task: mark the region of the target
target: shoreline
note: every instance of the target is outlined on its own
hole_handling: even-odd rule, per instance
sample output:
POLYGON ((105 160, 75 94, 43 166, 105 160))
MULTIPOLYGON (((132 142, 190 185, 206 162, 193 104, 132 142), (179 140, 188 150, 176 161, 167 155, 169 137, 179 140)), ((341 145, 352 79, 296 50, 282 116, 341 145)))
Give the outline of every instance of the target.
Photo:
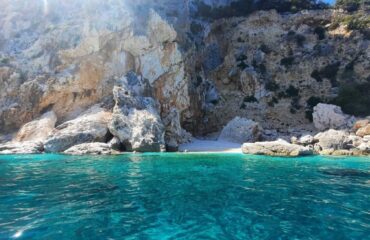
POLYGON ((206 140, 196 139, 194 138, 191 142, 183 144, 180 145, 179 148, 178 152, 191 153, 242 153, 242 147, 241 149, 242 144, 235 143, 221 140, 206 140))

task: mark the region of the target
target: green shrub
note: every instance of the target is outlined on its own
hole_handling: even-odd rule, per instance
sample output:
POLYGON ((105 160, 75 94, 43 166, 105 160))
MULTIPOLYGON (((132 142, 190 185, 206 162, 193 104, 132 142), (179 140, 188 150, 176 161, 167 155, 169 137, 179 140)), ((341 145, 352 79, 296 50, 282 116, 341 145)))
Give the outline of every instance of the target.
POLYGON ((279 90, 280 86, 274 81, 269 81, 265 86, 266 90, 274 92, 278 90, 279 90))
POLYGON ((365 83, 350 83, 344 84, 340 87, 338 96, 331 103, 341 106, 343 111, 348 114, 351 114, 357 116, 366 116, 370 115, 370 81, 365 83))
POLYGON ((288 89, 285 91, 285 95, 288 97, 298 97, 299 93, 299 89, 295 88, 294 86, 290 85, 288 89))
POLYGON ((291 106, 290 111, 293 115, 294 114, 299 110, 300 110, 302 106, 300 104, 300 97, 298 96, 294 96, 296 97, 293 97, 291 101, 291 106))
POLYGON ((237 62, 238 61, 242 61, 247 60, 247 56, 244 54, 240 54, 240 55, 236 57, 237 62))
POLYGON ((286 92, 280 92, 279 91, 278 96, 281 100, 281 98, 290 98, 299 97, 299 89, 295 88, 295 87, 291 85, 284 91, 286 92))
POLYGON ((243 101, 245 103, 259 102, 258 101, 254 96, 248 96, 244 98, 243 101))
POLYGON ((243 61, 241 62, 240 62, 236 65, 240 68, 239 69, 243 70, 249 66, 243 61))
POLYGON ((5 64, 9 64, 10 61, 9 58, 2 58, 0 61, 0 63, 5 64))
POLYGON ((297 34, 295 37, 296 44, 300 47, 301 47, 303 46, 306 39, 305 36, 301 35, 302 34, 297 34))
POLYGON ((324 103, 327 102, 318 97, 314 96, 311 96, 306 102, 306 107, 305 116, 308 120, 312 122, 313 120, 313 115, 312 117, 313 112, 313 108, 318 104, 320 103, 324 103))
POLYGON ((337 8, 341 8, 347 11, 351 12, 359 10, 360 7, 362 3, 363 3, 367 0, 337 0, 335 5, 337 8))
POLYGON ((334 19, 332 23, 330 28, 331 30, 336 28, 340 26, 341 25, 346 25, 347 30, 355 30, 359 31, 364 35, 366 39, 369 39, 370 31, 370 16, 368 13, 364 12, 358 12, 358 13, 350 15, 343 17, 338 17, 334 19))
POLYGON ((267 10, 274 9, 278 11, 279 12, 297 12, 306 9, 323 9, 328 7, 328 5, 323 3, 324 2, 313 0, 261 0, 257 1, 257 8, 263 10, 267 10))
POLYGON ((253 0, 238 0, 232 1, 229 5, 217 7, 213 7, 199 0, 194 2, 197 10, 193 13, 196 17, 200 17, 206 19, 218 19, 232 17, 237 17, 246 16, 255 11, 262 10, 269 10, 274 9, 279 12, 297 12, 306 9, 319 9, 328 8, 328 4, 324 4, 320 1, 312 0, 261 0, 257 1, 253 0))
POLYGON ((347 25, 347 29, 350 30, 355 30, 364 31, 370 29, 370 15, 364 14, 357 14, 346 18, 347 25))
POLYGON ((320 72, 318 70, 314 70, 311 74, 312 79, 313 78, 318 82, 322 82, 323 81, 320 75, 320 72))
POLYGON ((288 67, 292 65, 293 65, 295 59, 294 56, 288 56, 290 57, 286 57, 282 59, 281 58, 280 64, 286 67, 288 67))
POLYGON ((313 109, 313 106, 314 108, 317 104, 321 103, 323 103, 326 102, 321 99, 321 98, 314 96, 313 96, 309 98, 306 103, 307 107, 313 109))
POLYGON ((314 32, 317 36, 319 40, 321 40, 325 39, 326 35, 326 31, 325 28, 321 27, 322 26, 317 26, 316 28, 315 26, 314 32))
POLYGON ((319 70, 315 70, 311 73, 311 77, 315 79, 316 81, 321 82, 322 82, 323 78, 326 78, 330 80, 332 85, 333 86, 337 86, 337 75, 339 70, 340 64, 340 62, 336 62, 329 64, 319 70))
POLYGON ((276 104, 280 101, 275 97, 274 97, 269 101, 268 102, 268 106, 272 107, 276 106, 274 105, 276 104))
POLYGON ((260 46, 260 50, 266 54, 272 53, 271 52, 271 50, 267 45, 263 44, 260 46))
POLYGON ((202 32, 203 30, 203 26, 201 24, 194 22, 192 22, 190 26, 190 29, 193 34, 198 34, 202 32))

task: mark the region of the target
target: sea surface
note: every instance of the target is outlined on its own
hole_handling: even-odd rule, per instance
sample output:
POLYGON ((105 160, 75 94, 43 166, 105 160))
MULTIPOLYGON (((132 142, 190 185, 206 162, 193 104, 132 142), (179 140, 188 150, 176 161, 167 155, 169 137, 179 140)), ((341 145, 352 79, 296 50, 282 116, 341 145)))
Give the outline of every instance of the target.
POLYGON ((244 239, 370 239, 370 158, 338 157, 330 157, 278 158, 237 154, 167 154, 156 154, 101 156, 28 155, 20 156, 0 156, 0 239, 69 239, 244 239))

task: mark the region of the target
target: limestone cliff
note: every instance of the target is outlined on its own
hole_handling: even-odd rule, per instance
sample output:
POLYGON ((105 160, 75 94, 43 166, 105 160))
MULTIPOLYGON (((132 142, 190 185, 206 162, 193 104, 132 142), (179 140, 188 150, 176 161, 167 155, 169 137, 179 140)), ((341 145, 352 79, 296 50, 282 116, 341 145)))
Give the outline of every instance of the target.
MULTIPOLYGON (((0 6, 0 135, 14 133, 25 124, 51 111, 57 116, 56 126, 75 119, 96 104, 107 111, 113 113, 115 124, 110 124, 110 134, 123 141, 127 128, 133 128, 149 116, 153 116, 157 125, 155 137, 149 137, 146 127, 134 133, 140 143, 143 139, 162 144, 162 138, 168 149, 176 149, 177 145, 189 139, 189 132, 197 136, 219 131, 234 117, 246 117, 260 123, 264 129, 276 129, 283 132, 293 128, 312 130, 314 126, 311 121, 313 107, 320 102, 328 102, 337 97, 342 86, 348 83, 369 84, 370 74, 369 36, 364 31, 347 29, 345 24, 336 20, 345 18, 351 14, 336 10, 312 10, 293 13, 281 13, 274 10, 264 11, 236 11, 232 9, 231 14, 219 14, 230 10, 230 6, 238 6, 238 1, 226 0, 215 1, 175 0, 157 1, 143 0, 133 1, 62 1, 56 0, 40 1, 2 0, 0 6), (129 89, 129 95, 134 92, 133 104, 121 103, 119 99, 126 99, 124 89, 129 89), (213 18, 204 17, 204 11, 213 18)), ((125 149, 133 149, 135 143, 128 141, 125 149)))

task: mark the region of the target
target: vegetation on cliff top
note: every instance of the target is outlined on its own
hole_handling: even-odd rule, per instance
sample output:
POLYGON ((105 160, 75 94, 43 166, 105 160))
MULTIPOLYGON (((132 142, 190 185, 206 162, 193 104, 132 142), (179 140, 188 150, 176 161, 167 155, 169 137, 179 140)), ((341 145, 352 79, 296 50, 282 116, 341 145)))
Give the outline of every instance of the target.
POLYGON ((246 16, 255 11, 262 10, 270 10, 274 9, 277 11, 282 13, 287 12, 297 12, 302 10, 313 9, 324 9, 329 7, 329 5, 317 0, 261 0, 257 1, 251 0, 238 0, 233 2, 226 6, 213 7, 201 1, 196 1, 197 10, 195 15, 206 19, 217 19, 231 17, 237 17, 246 16))

